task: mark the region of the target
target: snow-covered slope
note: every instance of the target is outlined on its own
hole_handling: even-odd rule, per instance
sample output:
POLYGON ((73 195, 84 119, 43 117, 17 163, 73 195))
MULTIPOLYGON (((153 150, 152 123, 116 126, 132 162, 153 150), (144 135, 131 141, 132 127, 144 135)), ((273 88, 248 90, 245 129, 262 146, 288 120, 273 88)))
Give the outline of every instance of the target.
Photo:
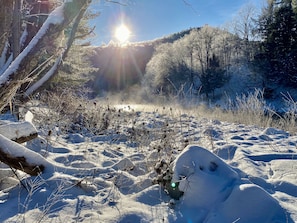
MULTIPOLYGON (((27 143, 27 147, 43 156, 54 166, 60 167, 50 175, 45 174, 37 177, 20 176, 23 184, 11 180, 9 185, 4 183, 13 176, 7 167, 2 166, 1 177, 0 208, 0 222, 118 222, 122 223, 133 222, 227 222, 297 222, 297 136, 291 135, 284 131, 272 128, 262 128, 226 123, 215 120, 200 119, 184 111, 170 108, 139 109, 122 106, 119 112, 119 119, 116 126, 111 126, 99 135, 77 133, 57 135, 54 131, 51 135, 42 136, 27 143), (180 199, 174 201, 159 184, 153 184, 158 175, 167 169, 169 161, 173 161, 173 180, 185 194, 180 199), (162 171, 155 170, 160 168, 161 163, 163 167, 162 171), (184 149, 189 144, 195 146, 184 149)), ((40 132, 44 132, 41 127, 37 126, 40 132)))

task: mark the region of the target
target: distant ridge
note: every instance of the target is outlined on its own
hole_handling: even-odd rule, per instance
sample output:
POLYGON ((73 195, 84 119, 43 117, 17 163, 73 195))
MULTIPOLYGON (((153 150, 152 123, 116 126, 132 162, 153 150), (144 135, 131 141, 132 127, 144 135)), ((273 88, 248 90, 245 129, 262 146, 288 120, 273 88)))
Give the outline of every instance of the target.
POLYGON ((93 89, 98 92, 105 91, 116 91, 124 89, 135 84, 139 84, 145 72, 146 64, 149 62, 153 55, 157 46, 167 43, 172 43, 182 38, 187 35, 193 30, 198 30, 201 28, 190 28, 185 30, 162 37, 152 40, 140 42, 129 43, 126 45, 121 46, 116 43, 112 42, 106 45, 94 47, 94 53, 91 57, 92 64, 95 68, 99 68, 99 70, 96 74, 95 80, 91 84, 93 89))
POLYGON ((175 33, 171 34, 161 37, 151 40, 137 42, 129 43, 132 45, 140 45, 138 44, 144 45, 148 44, 158 45, 165 43, 173 43, 173 42, 182 38, 186 35, 187 35, 193 30, 198 30, 201 28, 199 27, 194 27, 196 28, 191 28, 175 33))

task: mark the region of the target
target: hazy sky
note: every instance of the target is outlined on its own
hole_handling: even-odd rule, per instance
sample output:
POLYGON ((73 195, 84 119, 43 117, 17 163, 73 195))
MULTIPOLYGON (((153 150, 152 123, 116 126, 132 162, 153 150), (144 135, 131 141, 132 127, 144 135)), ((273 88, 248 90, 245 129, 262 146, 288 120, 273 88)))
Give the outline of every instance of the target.
POLYGON ((102 13, 99 17, 92 21, 91 24, 96 26, 96 37, 92 38, 92 42, 97 45, 101 45, 103 43, 107 43, 114 38, 114 29, 122 23, 127 25, 131 32, 130 42, 150 40, 187 29, 193 27, 199 27, 207 24, 213 26, 221 26, 231 20, 241 7, 250 3, 259 9, 264 5, 265 0, 112 0, 125 4, 123 5, 114 3, 103 0, 94 0, 91 7, 93 11, 102 13))

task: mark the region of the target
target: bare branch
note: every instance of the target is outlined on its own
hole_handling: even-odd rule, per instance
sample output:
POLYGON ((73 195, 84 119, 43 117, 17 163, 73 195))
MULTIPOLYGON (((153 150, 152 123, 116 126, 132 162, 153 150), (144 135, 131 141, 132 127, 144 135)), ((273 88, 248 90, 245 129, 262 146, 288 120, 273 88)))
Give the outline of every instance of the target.
POLYGON ((183 0, 184 4, 192 9, 195 13, 199 15, 198 11, 193 7, 193 5, 186 0, 183 0))
POLYGON ((127 6, 127 4, 117 1, 113 0, 106 0, 106 2, 108 2, 118 4, 123 6, 127 6))

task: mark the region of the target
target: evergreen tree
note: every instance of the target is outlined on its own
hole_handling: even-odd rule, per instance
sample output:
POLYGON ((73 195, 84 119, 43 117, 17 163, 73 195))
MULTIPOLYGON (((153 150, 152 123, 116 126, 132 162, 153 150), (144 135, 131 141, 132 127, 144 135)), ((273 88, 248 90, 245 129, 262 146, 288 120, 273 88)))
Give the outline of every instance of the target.
POLYGON ((201 92, 206 94, 207 99, 208 98, 210 93, 214 94, 214 90, 223 86, 229 79, 228 75, 227 75, 225 70, 221 67, 218 57, 213 54, 211 58, 209 60, 209 64, 207 68, 204 73, 200 76, 200 79, 202 86, 201 92))
POLYGON ((297 47, 296 43, 297 35, 297 30, 296 9, 294 13, 294 4, 292 0, 270 0, 267 7, 264 10, 259 21, 259 30, 262 37, 262 41, 261 52, 256 59, 256 62, 262 66, 265 74, 265 78, 267 82, 274 82, 281 83, 292 86, 297 86, 297 57, 296 51, 297 47))

